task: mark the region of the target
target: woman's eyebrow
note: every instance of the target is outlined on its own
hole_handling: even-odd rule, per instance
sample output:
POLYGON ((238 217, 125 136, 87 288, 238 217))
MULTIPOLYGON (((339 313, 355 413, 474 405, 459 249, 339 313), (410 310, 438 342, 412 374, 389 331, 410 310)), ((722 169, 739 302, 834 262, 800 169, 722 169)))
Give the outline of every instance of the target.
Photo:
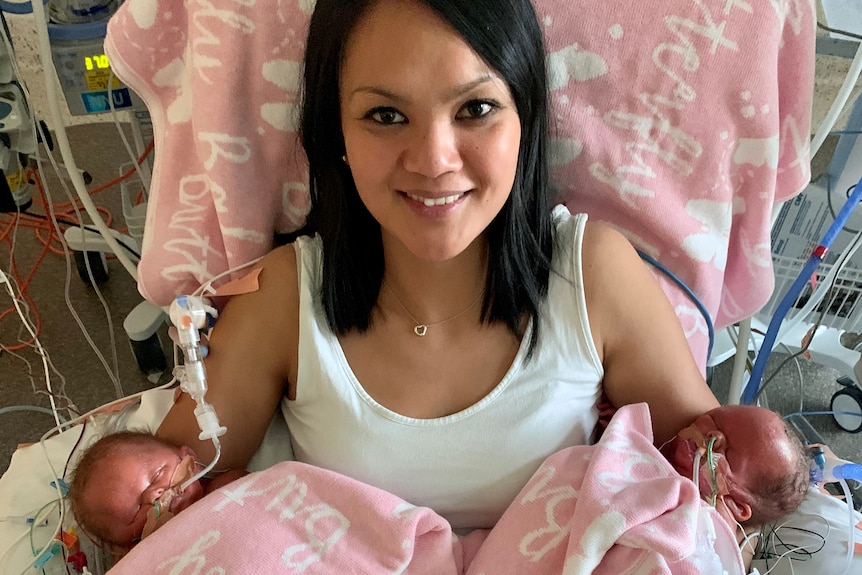
MULTIPOLYGON (((484 84, 499 79, 495 75, 488 73, 482 75, 471 81, 455 86, 446 92, 446 98, 449 100, 454 100, 484 84)), ((360 94, 370 94, 382 96, 397 103, 403 103, 408 100, 397 93, 382 87, 369 85, 367 86, 360 86, 352 90, 350 94, 351 97, 360 94)))

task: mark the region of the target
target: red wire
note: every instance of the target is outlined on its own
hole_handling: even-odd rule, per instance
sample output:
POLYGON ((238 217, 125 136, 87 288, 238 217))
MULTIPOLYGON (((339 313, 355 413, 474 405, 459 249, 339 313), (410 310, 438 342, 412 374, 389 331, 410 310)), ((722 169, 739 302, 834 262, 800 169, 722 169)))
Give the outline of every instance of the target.
MULTIPOLYGON (((0 221, 0 243, 7 245, 10 253, 10 270, 6 273, 14 279, 19 289, 19 297, 29 308, 36 337, 41 334, 42 319, 34 301, 27 291, 30 283, 49 252, 60 255, 65 255, 62 245, 62 240, 58 235, 52 221, 40 218, 32 214, 15 212, 0 214, 9 218, 7 222, 0 221), (15 227, 33 230, 34 236, 42 247, 31 268, 23 279, 18 268, 18 263, 12 252, 12 240, 10 236, 15 227)), ((75 212, 75 206, 83 210, 80 199, 52 205, 57 220, 61 219, 80 225, 80 221, 75 212)), ((51 213, 48 200, 38 171, 30 169, 26 172, 27 180, 34 183, 38 192, 33 202, 42 207, 45 214, 51 213)), ((134 167, 123 174, 88 191, 92 195, 102 192, 132 177, 137 172, 134 167)), ((3 345, 7 350, 16 351, 33 345, 36 341, 32 338, 12 345, 3 345)), ((14 305, 0 312, 0 322, 13 314, 18 317, 14 305)), ((111 213, 105 208, 96 207, 109 227, 112 219, 111 213)), ((151 142, 137 161, 139 165, 144 161, 154 148, 155 143, 151 142)), ((139 194, 138 201, 143 197, 139 194)))

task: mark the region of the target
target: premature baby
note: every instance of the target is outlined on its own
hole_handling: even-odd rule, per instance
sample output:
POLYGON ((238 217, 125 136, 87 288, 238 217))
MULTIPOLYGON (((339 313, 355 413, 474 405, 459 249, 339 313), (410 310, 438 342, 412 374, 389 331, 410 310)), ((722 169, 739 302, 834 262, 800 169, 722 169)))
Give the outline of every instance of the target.
POLYGON ((702 415, 670 441, 661 447, 661 451, 679 473, 691 479, 695 474, 695 460, 697 464, 698 484, 702 497, 715 507, 730 525, 756 526, 773 521, 797 508, 805 495, 810 482, 811 461, 804 446, 798 437, 775 412, 757 406, 721 406, 702 415))
POLYGON ((211 491, 245 474, 236 470, 225 472, 211 480, 205 479, 193 482, 183 490, 181 485, 202 469, 190 447, 174 445, 148 433, 126 431, 105 436, 93 444, 80 458, 70 485, 69 494, 71 510, 79 525, 94 541, 119 553, 127 551, 139 540, 153 531, 171 517, 185 509, 211 491))

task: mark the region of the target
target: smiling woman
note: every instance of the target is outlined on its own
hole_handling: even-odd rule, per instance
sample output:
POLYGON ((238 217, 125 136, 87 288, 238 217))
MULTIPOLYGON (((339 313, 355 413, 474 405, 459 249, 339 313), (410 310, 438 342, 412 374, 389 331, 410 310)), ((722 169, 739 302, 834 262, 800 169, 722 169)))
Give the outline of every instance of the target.
MULTIPOLYGON (((348 476, 440 513, 458 530, 493 526, 540 465, 553 452, 590 441, 597 419, 597 403, 603 391, 615 405, 648 402, 656 440, 661 443, 717 404, 701 376, 672 307, 631 246, 618 232, 551 205, 548 177, 547 86, 542 33, 530 0, 318 0, 311 20, 305 58, 301 134, 309 165, 312 209, 304 236, 263 258, 257 291, 231 298, 218 320, 206 360, 210 401, 229 431, 222 439, 222 464, 242 469, 261 442, 273 412, 282 406, 297 459, 348 476)), ((212 447, 198 441, 192 402, 182 395, 157 433, 208 458, 212 447)))
MULTIPOLYGON (((485 256, 485 239, 482 233, 506 203, 515 179, 520 139, 520 118, 507 84, 446 24, 429 8, 420 4, 379 3, 357 24, 348 43, 340 81, 342 127, 350 170, 359 195, 371 215, 381 226, 384 253, 393 242, 402 244, 414 257, 435 262, 447 261, 458 255, 474 260, 469 267, 478 269, 485 256), (414 64, 401 56, 409 51, 415 56, 414 64)), ((411 294, 398 260, 388 260, 385 275, 398 293, 411 294)))

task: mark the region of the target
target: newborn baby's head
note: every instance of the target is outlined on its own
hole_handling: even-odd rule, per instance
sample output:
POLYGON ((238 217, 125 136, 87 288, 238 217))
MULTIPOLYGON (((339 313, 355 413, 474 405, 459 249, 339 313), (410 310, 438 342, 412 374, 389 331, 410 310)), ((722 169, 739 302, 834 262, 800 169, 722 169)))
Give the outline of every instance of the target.
POLYGON ((761 407, 736 405, 716 408, 702 415, 660 449, 680 474, 692 479, 694 472, 694 463, 700 451, 698 486, 703 498, 717 507, 725 519, 743 524, 759 525, 777 519, 798 507, 807 491, 810 479, 810 459, 799 438, 776 413, 761 407), (714 467, 714 473, 710 466, 710 459, 714 467))
POLYGON ((69 494, 72 512, 81 528, 100 543, 121 550, 128 550, 141 538, 146 526, 149 532, 168 518, 183 510, 203 496, 203 488, 197 480, 180 493, 180 485, 195 474, 194 452, 186 446, 177 447, 148 433, 120 432, 102 438, 91 446, 80 459, 71 483, 69 494))

